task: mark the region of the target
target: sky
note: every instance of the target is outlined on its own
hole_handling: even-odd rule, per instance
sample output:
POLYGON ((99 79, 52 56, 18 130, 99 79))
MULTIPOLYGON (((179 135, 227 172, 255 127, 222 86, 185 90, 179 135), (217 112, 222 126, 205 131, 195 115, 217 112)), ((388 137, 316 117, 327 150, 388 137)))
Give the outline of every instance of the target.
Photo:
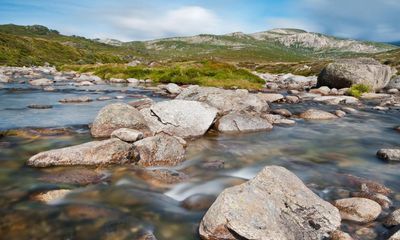
POLYGON ((252 33, 277 28, 297 28, 347 38, 387 42, 400 40, 400 0, 37 0, 36 0, 0 0, 0 24, 12 23, 22 25, 40 24, 59 31, 63 34, 84 36, 90 38, 111 38, 125 41, 146 40, 178 36, 189 36, 203 33, 214 34, 223 34, 233 32, 239 32, 252 33))

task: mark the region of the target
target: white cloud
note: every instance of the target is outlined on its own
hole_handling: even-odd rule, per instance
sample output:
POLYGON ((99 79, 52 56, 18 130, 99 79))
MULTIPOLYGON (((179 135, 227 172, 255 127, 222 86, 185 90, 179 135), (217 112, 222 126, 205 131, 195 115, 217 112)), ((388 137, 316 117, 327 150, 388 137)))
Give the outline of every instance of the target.
POLYGON ((193 35, 203 33, 223 33, 227 31, 235 29, 235 27, 229 23, 221 19, 212 11, 199 6, 186 6, 165 11, 133 11, 123 16, 114 16, 110 17, 113 25, 125 31, 127 37, 138 39, 150 39, 174 36, 193 35))

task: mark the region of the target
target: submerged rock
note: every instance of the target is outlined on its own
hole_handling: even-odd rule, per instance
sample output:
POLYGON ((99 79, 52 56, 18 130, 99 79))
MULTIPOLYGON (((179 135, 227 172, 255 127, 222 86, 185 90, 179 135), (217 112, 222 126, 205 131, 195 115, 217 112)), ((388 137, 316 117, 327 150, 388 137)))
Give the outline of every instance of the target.
POLYGON ((336 230, 331 233, 330 240, 353 240, 353 238, 347 233, 337 230, 336 230))
POLYGON ((195 101, 175 100, 156 103, 148 109, 143 109, 141 110, 152 132, 155 133, 164 132, 168 134, 186 138, 191 137, 195 137, 204 135, 214 121, 218 111, 214 108, 204 103, 195 101))
POLYGON ((218 109, 220 115, 224 115, 230 112, 238 112, 242 111, 255 112, 261 113, 267 111, 269 107, 266 101, 256 94, 251 94, 246 90, 226 90, 212 87, 208 87, 190 86, 182 91, 177 97, 176 99, 188 100, 195 101, 205 102, 209 105, 218 109))
POLYGON ((292 115, 292 114, 289 110, 285 109, 273 109, 275 110, 271 110, 271 113, 280 115, 284 117, 291 117, 292 115))
POLYGON ((111 135, 112 138, 117 138, 123 141, 128 142, 135 142, 141 139, 143 139, 144 135, 142 132, 132 129, 124 128, 120 128, 120 129, 113 131, 111 135))
POLYGON ((185 160, 185 144, 184 140, 177 137, 170 136, 164 133, 160 133, 155 136, 146 138, 142 140, 138 141, 134 143, 134 148, 136 163, 140 166, 146 167, 153 166, 174 166, 179 164, 185 160))
POLYGON ((53 190, 45 192, 35 194, 31 196, 31 199, 35 201, 44 202, 42 203, 50 204, 54 202, 58 201, 64 198, 65 198, 65 196, 71 192, 71 190, 65 189, 62 189, 58 190, 53 190))
POLYGON ((266 130, 271 130, 273 127, 269 122, 264 119, 260 117, 251 115, 247 113, 231 113, 224 116, 217 121, 216 126, 217 130, 221 132, 246 132, 266 130))
POLYGON ((375 193, 366 191, 361 191, 363 192, 355 192, 351 193, 351 196, 354 197, 364 198, 372 200, 376 202, 381 205, 381 207, 385 209, 389 208, 392 204, 392 202, 388 197, 384 195, 379 193, 375 193))
POLYGON ((94 170, 86 169, 67 169, 69 170, 56 171, 52 171, 44 174, 38 179, 41 181, 52 183, 66 184, 83 185, 93 184, 100 183, 108 177, 104 174, 94 170))
POLYGON ((202 219, 199 231, 202 239, 283 239, 313 239, 318 240, 329 236, 329 233, 337 229, 340 225, 341 218, 338 210, 329 203, 321 199, 303 184, 303 182, 292 173, 284 168, 275 166, 265 168, 253 179, 241 185, 226 189, 221 193, 202 219))
POLYGON ((182 201, 181 206, 184 208, 189 209, 187 210, 198 211, 207 210, 213 203, 214 202, 216 197, 212 195, 200 194, 194 194, 196 195, 189 196, 189 197, 182 201))
POLYGON ((400 149, 381 149, 377 152, 377 156, 382 159, 388 161, 400 161, 400 149))
POLYGON ((35 109, 50 109, 54 107, 51 105, 44 105, 36 104, 35 104, 28 105, 28 108, 35 109))
POLYGON ((318 86, 327 86, 331 88, 337 88, 337 89, 350 87, 355 84, 363 84, 369 86, 375 90, 383 89, 389 82, 392 77, 396 72, 396 70, 389 66, 383 65, 377 61, 371 58, 359 58, 357 59, 346 59, 331 63, 323 69, 318 78, 318 86))
POLYGON ((301 114, 300 113, 300 118, 302 118, 308 120, 328 120, 335 119, 339 118, 335 115, 321 110, 314 109, 310 109, 305 112, 301 114))
POLYGON ((118 139, 112 139, 108 140, 90 142, 79 145, 43 152, 35 155, 29 159, 27 163, 29 166, 38 167, 64 166, 81 165, 97 165, 120 164, 131 162, 133 157, 133 146, 118 139))
POLYGON ((342 199, 334 201, 334 205, 339 209, 341 216, 343 220, 348 220, 361 223, 367 223, 375 220, 380 214, 382 210, 381 206, 376 202, 368 199, 355 197, 353 198, 342 199))
POLYGON ((113 131, 117 130, 121 128, 126 128, 133 129, 141 131, 147 131, 148 129, 146 121, 143 116, 138 110, 127 104, 121 103, 114 103, 106 106, 100 110, 94 121, 92 126, 91 131, 92 136, 97 137, 110 137, 113 131))

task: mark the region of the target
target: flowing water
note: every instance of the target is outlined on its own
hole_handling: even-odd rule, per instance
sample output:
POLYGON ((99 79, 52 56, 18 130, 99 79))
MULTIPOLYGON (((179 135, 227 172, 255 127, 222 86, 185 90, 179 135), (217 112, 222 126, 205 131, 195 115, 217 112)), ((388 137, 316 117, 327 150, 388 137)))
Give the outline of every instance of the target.
MULTIPOLYGON (((365 108, 338 120, 313 122, 300 120, 292 127, 275 127, 272 131, 237 135, 219 134, 211 131, 204 137, 190 141, 187 151, 187 160, 181 165, 170 169, 190 176, 186 181, 170 185, 160 184, 143 177, 139 169, 132 166, 121 166, 93 169, 77 169, 101 172, 103 177, 95 185, 60 183, 43 180, 55 173, 70 172, 72 168, 35 169, 25 166, 27 159, 38 152, 83 143, 92 140, 87 126, 93 119, 100 108, 109 103, 119 101, 128 102, 143 94, 160 102, 164 99, 153 95, 150 91, 136 89, 129 86, 101 86, 76 88, 68 85, 57 86, 57 91, 47 92, 20 84, 6 84, 0 91, 0 130, 28 127, 65 128, 58 134, 39 137, 30 134, 0 137, 0 238, 9 239, 135 239, 144 232, 152 232, 159 239, 199 239, 197 228, 205 210, 189 210, 182 206, 182 201, 191 196, 207 196, 213 199, 225 188, 239 184, 252 177, 266 165, 278 165, 286 167, 302 179, 309 187, 326 200, 334 200, 344 192, 357 190, 350 183, 346 173, 383 183, 395 191, 392 197, 395 207, 399 206, 400 194, 399 175, 400 165, 386 163, 374 157, 378 149, 400 146, 400 134, 392 128, 400 124, 400 111, 380 112, 365 108), (48 205, 32 201, 30 197, 35 192, 61 188, 74 190, 64 200, 48 205), (125 96, 125 99, 75 104, 61 104, 57 101, 63 98, 85 95, 95 99, 100 96, 125 96), (53 104, 53 109, 40 110, 29 109, 25 106, 33 104, 53 104)), ((312 107, 330 110, 339 108, 310 102, 294 105, 272 105, 276 108, 285 107, 296 113, 312 107)), ((375 231, 375 239, 383 239, 388 231, 378 224, 367 226, 375 231)), ((365 227, 361 225, 345 224, 344 228, 351 232, 365 227)), ((361 239, 374 239, 370 236, 361 239)))

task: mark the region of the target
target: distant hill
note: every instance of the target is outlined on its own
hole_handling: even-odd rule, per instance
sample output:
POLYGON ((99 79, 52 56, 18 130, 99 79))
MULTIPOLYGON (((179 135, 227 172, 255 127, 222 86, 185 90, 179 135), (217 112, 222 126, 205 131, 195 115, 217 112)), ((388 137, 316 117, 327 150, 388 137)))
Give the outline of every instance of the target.
POLYGON ((179 61, 211 59, 232 62, 295 62, 349 56, 362 56, 379 53, 396 49, 394 45, 379 43, 358 41, 347 39, 342 39, 317 33, 312 33, 297 29, 275 29, 268 31, 250 34, 238 32, 222 35, 201 34, 196 36, 167 38, 149 41, 123 42, 113 39, 88 39, 76 36, 65 36, 56 31, 40 25, 22 26, 10 24, 0 26, 0 65, 40 65, 46 62, 57 65, 70 64, 105 63, 123 63, 138 59, 149 61, 179 61))
POLYGON ((400 41, 395 41, 397 42, 391 42, 388 44, 397 45, 395 46, 400 46, 400 41))

